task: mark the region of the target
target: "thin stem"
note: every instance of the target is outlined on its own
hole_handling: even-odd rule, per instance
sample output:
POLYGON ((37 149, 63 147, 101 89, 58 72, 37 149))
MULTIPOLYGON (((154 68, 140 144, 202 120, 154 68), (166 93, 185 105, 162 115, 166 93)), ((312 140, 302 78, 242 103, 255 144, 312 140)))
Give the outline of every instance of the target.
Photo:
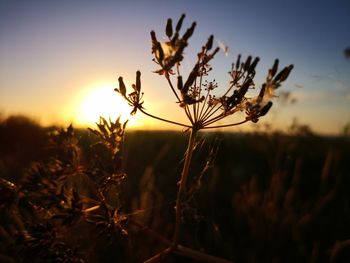
MULTIPOLYGON (((176 92, 174 87, 170 79, 169 75, 165 75, 166 78, 170 87, 171 87, 171 89, 176 97, 179 103, 181 103, 181 100, 176 92)), ((192 124, 194 123, 191 115, 188 108, 186 107, 188 107, 186 104, 185 108, 185 112, 188 118, 192 124)))
MULTIPOLYGON (((199 94, 194 97, 199 100, 200 98, 200 94, 202 82, 202 72, 201 72, 202 70, 200 66, 199 69, 199 70, 201 73, 199 73, 200 77, 199 84, 197 87, 197 81, 198 77, 195 78, 194 87, 194 93, 195 95, 198 91, 198 93, 199 94), (197 89, 198 87, 198 90, 197 89)), ((193 106, 193 113, 195 124, 198 120, 198 104, 200 103, 194 103, 193 106)), ((201 63, 201 59, 199 55, 198 58, 198 59, 196 64, 200 65, 201 63)))
POLYGON ((213 106, 214 107, 209 107, 209 105, 203 114, 201 118, 201 119, 203 122, 206 121, 212 116, 219 110, 221 109, 222 105, 219 104, 219 103, 213 106))
POLYGON ((207 126, 220 120, 232 114, 225 114, 225 112, 223 112, 218 115, 214 117, 211 116, 215 114, 215 112, 211 114, 210 113, 210 117, 209 115, 204 123, 203 121, 203 125, 206 126, 207 126), (211 117, 212 117, 211 119, 207 119, 211 117))
POLYGON ((144 114, 152 118, 162 121, 176 125, 178 125, 184 127, 191 128, 192 126, 184 124, 177 122, 172 121, 159 117, 158 117, 147 112, 140 108, 138 109, 144 114))
POLYGON ((151 228, 147 226, 143 225, 136 221, 132 219, 131 219, 128 220, 130 226, 131 225, 138 227, 141 231, 146 233, 148 234, 162 243, 167 246, 171 246, 172 244, 172 242, 162 235, 157 232, 151 228))
MULTIPOLYGON (((203 71, 201 71, 199 79, 198 94, 198 100, 200 100, 202 92, 203 76, 203 71)), ((196 121, 198 121, 200 119, 200 115, 201 115, 199 112, 200 107, 200 103, 197 103, 195 104, 197 109, 196 121)), ((207 99, 208 95, 207 93, 207 97, 206 95, 205 101, 201 102, 203 103, 203 106, 207 99)), ((204 66, 202 66, 202 69, 204 69, 204 66)), ((208 51, 204 52, 207 53, 207 52, 208 51)), ((203 110, 203 107, 202 108, 203 110)))
POLYGON ((178 102, 182 102, 181 101, 178 95, 173 86, 169 76, 170 75, 166 74, 165 77, 167 80, 171 88, 171 89, 176 97, 178 101, 178 102))
MULTIPOLYGON (((162 243, 170 247, 166 248, 168 249, 163 250, 156 255, 149 259, 148 260, 160 259, 160 255, 164 255, 164 252, 172 252, 181 256, 194 259, 198 261, 206 262, 225 263, 232 263, 234 262, 228 260, 216 257, 196 250, 180 245, 178 245, 172 249, 171 245, 172 245, 171 241, 167 239, 163 236, 157 232, 147 226, 145 226, 132 219, 128 221, 130 225, 132 225, 138 227, 142 231, 149 235, 158 240, 162 243)), ((148 262, 150 261, 146 261, 144 262, 148 262)))
MULTIPOLYGON (((203 120, 202 115, 203 117, 203 114, 204 106, 207 105, 210 92, 208 91, 210 90, 208 90, 204 100, 202 103, 202 104, 199 115, 198 119, 201 120, 203 120)), ((208 110, 208 107, 207 108, 208 110)))
POLYGON ((177 194, 176 207, 175 206, 176 211, 175 228, 174 232, 173 245, 176 247, 179 241, 180 232, 182 209, 183 211, 183 197, 186 187, 186 181, 189 173, 189 169, 193 153, 195 141, 196 133, 197 135, 197 130, 193 128, 192 127, 191 131, 187 149, 183 168, 181 176, 179 189, 177 194))
POLYGON ((224 97, 230 92, 233 87, 237 85, 237 82, 232 82, 227 90, 222 96, 223 97, 224 97))
MULTIPOLYGON (((197 96, 199 101, 201 98, 202 80, 203 82, 203 73, 201 73, 200 76, 199 83, 198 94, 199 95, 197 96)), ((200 103, 196 103, 195 106, 197 110, 196 111, 196 121, 198 121, 200 116, 199 112, 200 108, 200 103)), ((204 102, 205 104, 205 101, 204 102)))
POLYGON ((195 124, 197 121, 197 115, 196 108, 196 104, 197 104, 199 103, 194 103, 192 106, 193 113, 194 119, 195 124))
POLYGON ((191 115, 190 110, 188 105, 185 105, 184 110, 185 108, 185 112, 188 118, 193 125, 194 123, 194 121, 191 115))
POLYGON ((248 118, 243 121, 237 123, 233 123, 225 125, 211 126, 207 126, 201 129, 210 129, 219 128, 228 127, 240 125, 247 122, 251 120, 252 119, 248 118))
MULTIPOLYGON (((194 103, 193 105, 192 103, 192 108, 194 123, 198 122, 197 121, 196 114, 197 116, 196 111, 196 104, 198 103, 194 103)), ((194 81, 193 88, 193 92, 192 97, 197 91, 197 76, 194 81)), ((197 99, 196 95, 195 98, 196 99, 197 99)))
POLYGON ((146 263, 150 263, 163 261, 163 260, 166 256, 167 255, 173 250, 171 249, 173 248, 169 247, 167 248, 153 256, 153 257, 150 258, 143 262, 146 263))
POLYGON ((217 110, 208 116, 206 121, 203 124, 203 126, 208 126, 225 118, 228 116, 232 115, 240 110, 236 108, 235 108, 228 112, 223 112, 218 115, 214 117, 211 116, 217 111, 217 110), (209 119, 211 117, 213 118, 209 119))

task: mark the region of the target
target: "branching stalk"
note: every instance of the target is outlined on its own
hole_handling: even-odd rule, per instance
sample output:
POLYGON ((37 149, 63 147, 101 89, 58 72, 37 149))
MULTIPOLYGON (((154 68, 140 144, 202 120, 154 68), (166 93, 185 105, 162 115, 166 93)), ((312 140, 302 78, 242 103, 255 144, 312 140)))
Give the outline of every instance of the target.
POLYGON ((174 246, 178 245, 180 235, 181 219, 182 214, 183 210, 183 196, 185 192, 186 188, 186 183, 189 172, 189 169, 194 149, 196 135, 198 131, 194 128, 192 127, 189 140, 187 149, 183 168, 180 180, 179 190, 178 191, 176 203, 176 208, 175 206, 176 212, 175 226, 173 242, 174 246))
POLYGON ((249 119, 244 119, 246 120, 237 123, 233 123, 224 125, 211 126, 207 126, 201 129, 214 129, 218 128, 231 127, 240 125, 249 121, 251 120, 249 119))
MULTIPOLYGON (((167 80, 170 87, 172 91, 176 97, 178 101, 178 103, 181 103, 181 100, 178 95, 170 79, 169 75, 165 75, 165 77, 167 80)), ((193 122, 193 120, 188 108, 187 104, 184 108, 185 110, 186 115, 190 121, 192 124, 193 122)))
POLYGON ((188 125, 173 121, 162 118, 151 114, 147 112, 140 108, 138 109, 144 114, 152 118, 162 121, 176 125, 178 125, 184 127, 190 128, 193 126, 188 125))
MULTIPOLYGON (((119 89, 114 89, 123 96, 133 108, 132 114, 139 110, 149 117, 186 128, 191 131, 178 188, 175 210, 175 222, 172 240, 168 240, 161 236, 151 229, 146 228, 145 231, 157 238, 161 243, 165 244, 167 248, 145 261, 149 263, 161 260, 169 253, 176 254, 204 262, 229 262, 229 261, 211 256, 204 253, 187 248, 180 245, 180 238, 183 210, 185 199, 186 185, 195 145, 196 136, 199 130, 229 127, 240 125, 250 121, 256 123, 259 119, 267 114, 271 107, 275 91, 287 79, 294 65, 287 66, 278 73, 278 60, 276 59, 257 95, 253 96, 246 94, 256 87, 254 79, 259 58, 253 59, 250 55, 243 63, 239 54, 229 73, 231 80, 229 86, 223 94, 212 94, 219 85, 214 81, 208 82, 206 78, 212 69, 209 63, 221 48, 217 47, 212 52, 208 53, 213 48, 213 36, 211 35, 206 43, 198 54, 198 60, 185 81, 180 74, 180 66, 183 59, 184 51, 188 44, 188 40, 192 35, 196 25, 194 21, 181 38, 179 33, 185 15, 182 15, 174 30, 172 26, 172 20, 168 19, 166 27, 166 34, 169 40, 162 43, 158 41, 155 32, 151 30, 152 50, 154 60, 160 68, 154 72, 165 77, 178 103, 186 114, 189 124, 185 124, 156 116, 146 112, 143 106, 141 87, 140 71, 136 71, 136 84, 132 85, 133 91, 128 94, 122 77, 119 78, 119 89), (214 124, 238 112, 242 112, 245 116, 243 121, 221 125, 214 124), (177 75, 177 87, 175 88, 170 78, 171 75, 177 75)), ((87 212, 96 210, 96 206, 85 210, 87 212)))

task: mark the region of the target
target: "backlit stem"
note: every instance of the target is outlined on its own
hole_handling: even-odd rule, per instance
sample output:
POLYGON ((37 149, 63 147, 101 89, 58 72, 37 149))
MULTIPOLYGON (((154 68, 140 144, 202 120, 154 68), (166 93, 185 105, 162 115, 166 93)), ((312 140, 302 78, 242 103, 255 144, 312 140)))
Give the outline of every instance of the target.
POLYGON ((186 188, 186 183, 188 175, 195 144, 195 138, 198 131, 192 127, 191 131, 185 158, 184 163, 183 169, 181 174, 181 178, 179 184, 179 189, 177 194, 176 207, 175 206, 176 211, 176 215, 175 226, 173 243, 174 247, 176 247, 179 241, 181 222, 181 218, 183 210, 183 198, 186 188))

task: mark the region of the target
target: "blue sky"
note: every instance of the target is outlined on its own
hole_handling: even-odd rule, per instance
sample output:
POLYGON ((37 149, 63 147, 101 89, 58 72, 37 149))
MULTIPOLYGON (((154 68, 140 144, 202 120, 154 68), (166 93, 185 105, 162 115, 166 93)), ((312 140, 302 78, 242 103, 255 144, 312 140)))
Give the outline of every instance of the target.
MULTIPOLYGON (((323 133, 338 133, 344 125, 350 121, 350 59, 345 58, 343 50, 350 45, 350 2, 345 0, 327 1, 128 1, 12 1, 0 0, 0 110, 3 114, 22 113, 27 114, 46 124, 58 122, 64 124, 75 120, 75 109, 83 95, 95 86, 104 85, 117 85, 117 78, 121 75, 130 83, 134 81, 135 70, 141 70, 145 94, 145 104, 150 110, 164 113, 171 118, 181 118, 181 114, 164 80, 151 72, 157 68, 151 60, 149 30, 154 29, 160 37, 165 36, 164 30, 166 19, 170 17, 177 20, 182 13, 186 13, 185 26, 189 26, 192 21, 197 21, 197 27, 186 54, 190 58, 182 63, 185 68, 191 69, 191 60, 210 34, 230 48, 230 55, 219 54, 214 62, 215 70, 212 77, 218 80, 220 85, 225 86, 229 80, 227 73, 237 54, 259 56, 261 60, 257 77, 260 84, 275 58, 279 58, 282 65, 294 64, 295 68, 282 89, 291 92, 298 101, 292 105, 276 104, 269 117, 264 120, 277 128, 284 129, 296 118, 301 123, 310 125, 313 130, 323 133)), ((159 128, 160 123, 144 121, 145 128, 159 128)))

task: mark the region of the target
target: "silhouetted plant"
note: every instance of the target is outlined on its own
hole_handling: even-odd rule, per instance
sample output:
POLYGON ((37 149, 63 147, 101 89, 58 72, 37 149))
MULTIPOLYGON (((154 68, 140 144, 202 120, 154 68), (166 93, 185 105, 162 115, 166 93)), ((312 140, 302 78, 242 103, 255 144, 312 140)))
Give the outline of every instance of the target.
POLYGON ((139 110, 144 114, 155 119, 187 128, 190 132, 190 136, 180 179, 175 209, 176 213, 174 232, 172 245, 146 262, 152 262, 169 253, 179 251, 180 233, 184 207, 186 202, 187 180, 189 174, 191 161, 196 141, 196 136, 200 130, 236 126, 251 121, 258 122, 259 118, 265 116, 272 106, 272 102, 275 92, 288 77, 294 65, 290 65, 278 72, 279 61, 276 59, 257 95, 247 95, 256 87, 254 79, 259 58, 248 56, 244 61, 239 54, 229 73, 231 80, 227 89, 220 96, 213 93, 218 90, 218 85, 215 80, 207 80, 212 68, 209 63, 219 51, 218 47, 213 49, 214 38, 212 34, 198 53, 196 62, 188 76, 184 78, 181 69, 181 63, 184 57, 184 50, 188 45, 188 41, 194 32, 196 25, 195 21, 181 37, 180 32, 185 17, 183 13, 174 30, 171 18, 167 22, 165 32, 168 39, 164 42, 158 41, 155 31, 151 31, 153 61, 160 67, 154 72, 165 77, 179 105, 184 111, 189 123, 185 124, 151 114, 144 108, 143 93, 141 89, 141 71, 136 71, 136 82, 132 86, 132 92, 128 93, 122 77, 118 78, 119 86, 115 90, 123 96, 133 108, 130 114, 134 114, 139 110), (217 125, 214 124, 239 112, 245 113, 245 118, 241 121, 227 124, 217 125), (177 85, 173 84, 175 76, 177 85))
MULTIPOLYGON (((124 227, 126 221, 120 210, 122 203, 119 196, 121 184, 125 177, 125 173, 121 169, 121 160, 120 147, 126 123, 122 124, 119 119, 114 122, 101 119, 97 125, 99 130, 90 130, 100 138, 100 142, 91 146, 91 159, 85 160, 86 156, 83 156, 72 126, 65 129, 51 131, 47 158, 32 164, 21 181, 16 184, 0 177, 0 187, 1 199, 0 208, 3 224, 2 233, 9 237, 8 244, 13 244, 13 257, 22 262, 83 262, 86 255, 79 253, 80 249, 86 252, 87 249, 83 243, 74 244, 74 240, 84 237, 88 239, 90 235, 87 227, 97 230, 95 238, 104 238, 114 244, 119 242, 128 244, 124 240, 127 236, 127 232, 124 227), (72 234, 66 236, 69 231, 73 233, 82 227, 86 228, 76 236, 72 234), (96 152, 97 145, 105 145, 101 148, 96 152), (103 157, 107 158, 103 162, 99 159, 103 157), (97 154, 100 158, 95 158, 97 154)), ((88 246, 93 248, 96 244, 92 243, 88 246)))

